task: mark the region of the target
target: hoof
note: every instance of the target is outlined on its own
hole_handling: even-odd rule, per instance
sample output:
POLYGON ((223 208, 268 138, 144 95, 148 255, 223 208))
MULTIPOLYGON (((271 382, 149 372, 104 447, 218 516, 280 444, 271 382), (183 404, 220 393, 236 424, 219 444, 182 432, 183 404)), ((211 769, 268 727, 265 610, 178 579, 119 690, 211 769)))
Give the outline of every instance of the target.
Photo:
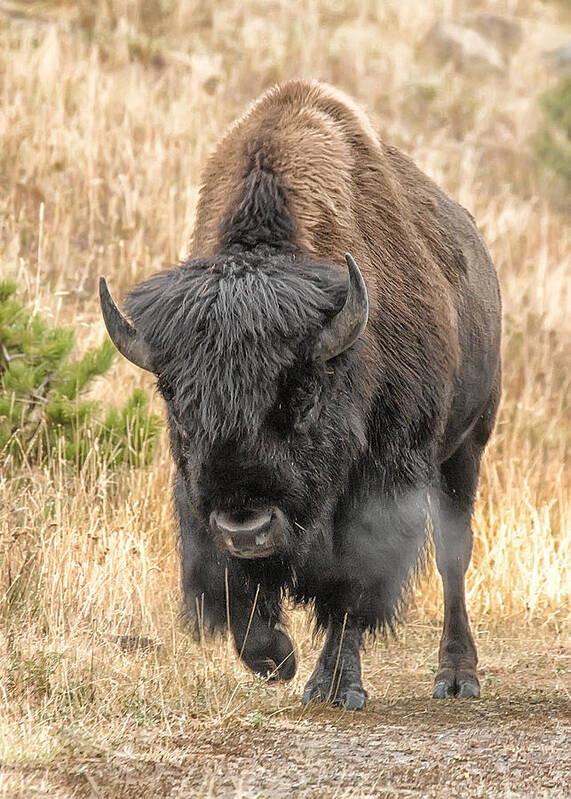
POLYGON ((480 698, 480 687, 477 681, 471 680, 463 680, 459 682, 458 698, 480 698))
POLYGON ((302 699, 302 704, 307 705, 313 702, 329 702, 334 705, 343 709, 350 710, 361 710, 365 707, 367 696, 366 692, 361 685, 354 683, 344 686, 340 686, 335 696, 330 696, 331 690, 330 681, 320 681, 310 680, 306 686, 304 692, 302 699))
POLYGON ((365 707, 367 695, 365 690, 360 686, 356 686, 348 689, 342 698, 342 701, 336 703, 341 707, 348 710, 361 710, 365 707))
POLYGON ((288 635, 278 629, 273 629, 271 640, 262 648, 256 645, 256 641, 246 646, 242 654, 242 659, 249 668, 256 673, 271 680, 287 681, 292 679, 296 672, 297 664, 294 646, 288 635))
POLYGON ((450 669, 444 669, 436 676, 433 694, 433 698, 438 699, 445 699, 449 697, 466 698, 480 698, 480 688, 478 680, 475 675, 458 674, 450 669))

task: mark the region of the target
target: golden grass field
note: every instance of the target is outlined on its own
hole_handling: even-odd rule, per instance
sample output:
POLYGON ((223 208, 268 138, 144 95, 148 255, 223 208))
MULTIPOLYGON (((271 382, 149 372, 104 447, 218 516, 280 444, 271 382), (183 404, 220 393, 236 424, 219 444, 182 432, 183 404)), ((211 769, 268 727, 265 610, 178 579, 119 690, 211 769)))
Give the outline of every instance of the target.
MULTIPOLYGON (((571 39, 571 13, 566 2, 462 0, 307 0, 202 0, 105 0, 0 2, 0 274, 17 279, 23 297, 49 318, 74 327, 81 349, 100 343, 105 335, 95 291, 99 275, 106 275, 116 297, 140 279, 185 257, 204 160, 225 127, 267 86, 290 77, 318 77, 348 91, 371 113, 379 130, 475 216, 500 274, 504 304, 504 390, 497 428, 485 458, 474 521, 475 546, 467 581, 468 601, 482 666, 482 701, 435 703, 429 700, 440 632, 441 589, 433 568, 417 588, 409 622, 393 640, 369 642, 364 661, 365 685, 372 699, 362 715, 299 706, 299 698, 318 651, 305 612, 293 611, 291 619, 301 656, 300 671, 291 684, 274 687, 242 670, 227 639, 194 641, 181 626, 176 541, 171 509, 171 472, 166 436, 152 468, 119 474, 100 471, 95 450, 80 474, 71 477, 59 463, 0 476, 0 792, 7 796, 439 796, 567 796, 563 724, 568 705, 569 487, 564 460, 571 430, 569 411, 571 230, 567 205, 534 161, 531 141, 543 120, 538 98, 559 79, 541 54, 571 39), (440 16, 460 16, 468 10, 506 14, 520 21, 523 39, 502 76, 481 75, 438 62, 422 43, 440 16), (146 645, 133 653, 118 645, 118 636, 142 636, 146 645)), ((121 358, 94 392, 106 401, 120 400, 139 383, 152 392, 152 380, 121 358)))

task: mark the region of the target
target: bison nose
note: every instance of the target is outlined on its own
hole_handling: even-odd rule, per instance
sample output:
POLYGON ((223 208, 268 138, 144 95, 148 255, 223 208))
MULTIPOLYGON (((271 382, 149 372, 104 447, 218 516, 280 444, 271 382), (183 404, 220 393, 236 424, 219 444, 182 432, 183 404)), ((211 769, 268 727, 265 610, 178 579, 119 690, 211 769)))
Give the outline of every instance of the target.
POLYGON ((223 550, 237 557, 246 558, 254 558, 267 557, 280 548, 285 524, 283 514, 276 507, 260 510, 250 510, 239 513, 230 513, 219 511, 213 511, 210 516, 210 525, 218 546, 223 550))
POLYGON ((242 534, 255 534, 264 530, 271 523, 271 512, 268 510, 260 511, 248 511, 232 514, 219 511, 214 511, 211 515, 211 524, 213 523, 219 528, 221 532, 230 536, 237 533, 242 534))

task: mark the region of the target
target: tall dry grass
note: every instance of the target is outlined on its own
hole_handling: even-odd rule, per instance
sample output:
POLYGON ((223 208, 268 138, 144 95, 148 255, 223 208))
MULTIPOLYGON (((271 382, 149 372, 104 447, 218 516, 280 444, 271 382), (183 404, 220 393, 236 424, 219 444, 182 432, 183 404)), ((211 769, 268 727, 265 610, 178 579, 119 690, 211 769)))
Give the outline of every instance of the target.
MULTIPOLYGON (((475 516, 475 549, 468 577, 468 600, 474 619, 510 618, 562 626, 569 597, 569 477, 564 470, 569 434, 569 218, 549 194, 535 167, 529 140, 542 120, 536 97, 556 81, 540 55, 566 38, 563 6, 538 0, 506 0, 501 10, 520 19, 525 43, 513 57, 507 76, 483 79, 431 61, 421 43, 437 17, 476 10, 499 11, 497 2, 374 0, 364 3, 209 0, 199 4, 153 0, 77 1, 0 2, 0 271, 15 278, 37 310, 73 327, 85 347, 100 342, 104 334, 95 291, 98 276, 105 273, 116 293, 183 256, 191 232, 201 168, 217 137, 250 100, 273 82, 292 77, 318 77, 344 88, 370 109, 384 134, 475 215, 499 271, 504 299, 504 392, 497 430, 485 458, 475 516)), ((194 642, 179 629, 178 563, 170 506, 170 468, 165 439, 159 459, 150 470, 118 475, 98 470, 96 452, 81 475, 69 476, 59 464, 0 477, 0 706, 7 735, 0 735, 0 757, 50 758, 60 753, 90 752, 94 736, 113 745, 130 725, 155 724, 167 731, 188 718, 227 719, 243 712, 253 691, 263 698, 267 686, 240 671, 225 640, 194 642), (116 635, 151 638, 146 656, 121 651, 116 635)), ((96 389, 101 397, 121 396, 138 383, 152 390, 150 379, 122 360, 96 389)), ((441 612, 440 584, 433 569, 416 592, 415 617, 432 624, 441 612)), ((302 613, 293 620, 302 653, 312 646, 302 613)))

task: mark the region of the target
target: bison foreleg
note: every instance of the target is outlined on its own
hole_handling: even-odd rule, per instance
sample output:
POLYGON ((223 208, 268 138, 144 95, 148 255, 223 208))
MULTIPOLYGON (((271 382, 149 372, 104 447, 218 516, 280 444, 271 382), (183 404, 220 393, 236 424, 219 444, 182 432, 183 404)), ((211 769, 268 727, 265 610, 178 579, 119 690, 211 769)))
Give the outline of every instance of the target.
POLYGON ((315 669, 305 688, 302 701, 307 704, 313 701, 329 702, 349 710, 359 710, 364 708, 367 695, 362 685, 360 657, 361 634, 357 626, 346 616, 343 620, 330 620, 325 644, 315 669))
POLYGON ((290 680, 296 673, 296 659, 293 643, 280 626, 281 608, 279 590, 260 588, 244 591, 244 581, 239 562, 219 555, 208 529, 193 514, 187 498, 183 480, 178 476, 175 489, 175 503, 179 519, 182 568, 182 582, 187 615, 199 634, 225 629, 229 620, 231 629, 239 656, 248 667, 255 672, 274 679, 290 680))
POLYGON ((254 612, 249 619, 247 613, 231 620, 231 627, 237 651, 244 663, 253 671, 270 679, 289 680, 293 678, 296 672, 296 659, 294 645, 290 638, 278 625, 274 624, 272 620, 259 615, 254 612))

